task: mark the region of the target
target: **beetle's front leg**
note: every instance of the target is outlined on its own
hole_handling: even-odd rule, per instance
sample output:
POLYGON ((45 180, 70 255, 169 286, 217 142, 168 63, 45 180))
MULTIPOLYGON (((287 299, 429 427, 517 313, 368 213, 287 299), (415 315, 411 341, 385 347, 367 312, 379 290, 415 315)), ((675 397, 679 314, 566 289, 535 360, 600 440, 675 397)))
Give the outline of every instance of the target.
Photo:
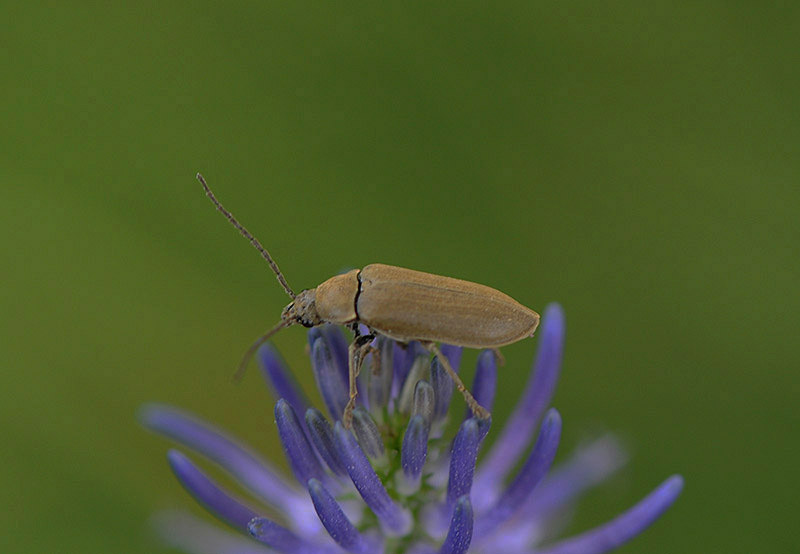
POLYGON ((366 354, 372 349, 371 344, 375 337, 374 335, 360 335, 357 328, 357 323, 352 327, 355 334, 353 342, 349 345, 348 354, 349 386, 349 399, 343 414, 343 424, 346 429, 350 429, 352 425, 353 412, 355 408, 355 402, 358 394, 356 380, 360 372, 366 354))

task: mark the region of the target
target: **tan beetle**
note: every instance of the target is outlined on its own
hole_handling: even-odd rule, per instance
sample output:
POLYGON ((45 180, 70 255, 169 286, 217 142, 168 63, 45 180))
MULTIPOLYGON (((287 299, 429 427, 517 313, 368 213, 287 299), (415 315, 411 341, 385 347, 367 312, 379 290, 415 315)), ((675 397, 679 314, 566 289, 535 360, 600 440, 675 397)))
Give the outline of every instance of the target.
POLYGON ((436 344, 440 342, 462 347, 495 349, 533 335, 539 323, 540 315, 501 292, 485 285, 383 264, 371 264, 328 279, 313 289, 306 289, 295 295, 267 250, 217 200, 199 172, 197 176, 210 200, 240 233, 248 239, 267 261, 292 301, 282 312, 280 322, 256 341, 245 354, 237 372, 239 378, 258 347, 281 329, 296 324, 312 327, 328 323, 348 326, 354 332, 354 339, 349 348, 349 400, 342 417, 346 428, 350 427, 357 394, 356 382, 364 357, 377 333, 404 344, 415 340, 436 355, 475 415, 486 420, 490 415, 473 397, 436 344), (370 334, 361 335, 358 324, 366 325, 370 334))

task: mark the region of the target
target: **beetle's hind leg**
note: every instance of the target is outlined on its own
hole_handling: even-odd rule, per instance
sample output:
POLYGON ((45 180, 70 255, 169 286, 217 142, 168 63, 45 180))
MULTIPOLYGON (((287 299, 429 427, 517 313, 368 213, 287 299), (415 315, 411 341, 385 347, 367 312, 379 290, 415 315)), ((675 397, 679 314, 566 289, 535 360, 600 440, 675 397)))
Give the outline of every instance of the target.
POLYGON ((505 358, 498 348, 493 348, 490 350, 494 353, 495 359, 498 365, 503 366, 504 366, 506 362, 505 358))
POLYGON ((446 356, 443 355, 439 347, 434 342, 421 342, 422 346, 432 353, 437 356, 440 362, 453 381, 456 387, 463 397, 467 405, 475 416, 483 420, 489 419, 492 415, 477 402, 450 364, 446 356))
POLYGON ((366 354, 373 350, 371 343, 375 338, 374 334, 365 335, 361 335, 356 324, 351 327, 355 335, 354 339, 348 349, 349 393, 349 399, 344 411, 342 420, 345 428, 349 429, 351 428, 356 399, 358 394, 356 380, 360 372, 366 354))

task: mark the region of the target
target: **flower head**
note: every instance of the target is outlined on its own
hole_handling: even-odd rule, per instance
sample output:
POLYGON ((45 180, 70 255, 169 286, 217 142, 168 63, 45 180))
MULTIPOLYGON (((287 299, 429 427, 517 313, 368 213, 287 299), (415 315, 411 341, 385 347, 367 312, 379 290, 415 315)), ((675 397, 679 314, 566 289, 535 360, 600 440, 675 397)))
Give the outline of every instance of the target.
MULTIPOLYGON (((141 418, 146 427, 167 436, 221 467, 250 495, 245 501, 211 479, 186 456, 175 449, 167 454, 171 468, 181 483, 207 510, 239 533, 222 530, 180 512, 159 517, 164 537, 178 547, 192 553, 260 553, 450 554, 496 552, 527 554, 598 554, 611 551, 649 527, 677 498, 684 484, 680 476, 671 476, 635 506, 600 527, 566 539, 556 539, 577 496, 618 470, 626 458, 613 436, 603 436, 578 448, 565 463, 551 471, 562 427, 560 414, 549 406, 559 374, 564 337, 564 319, 560 306, 552 305, 545 311, 534 369, 511 418, 479 465, 476 460, 492 422, 475 418, 467 409, 455 437, 445 436, 453 385, 437 359, 413 342, 405 347, 379 336, 359 379, 359 401, 350 431, 339 422, 347 399, 347 342, 338 327, 311 328, 309 335, 311 366, 330 419, 311 406, 272 347, 264 345, 259 353, 264 375, 277 400, 274 410, 279 436, 295 482, 287 481, 269 462, 210 425, 170 407, 153 404, 142 409, 141 418)), ((492 351, 479 354, 472 392, 481 405, 491 410, 497 381, 496 357, 492 351)), ((461 349, 444 345, 441 350, 455 369, 460 365, 461 349)))

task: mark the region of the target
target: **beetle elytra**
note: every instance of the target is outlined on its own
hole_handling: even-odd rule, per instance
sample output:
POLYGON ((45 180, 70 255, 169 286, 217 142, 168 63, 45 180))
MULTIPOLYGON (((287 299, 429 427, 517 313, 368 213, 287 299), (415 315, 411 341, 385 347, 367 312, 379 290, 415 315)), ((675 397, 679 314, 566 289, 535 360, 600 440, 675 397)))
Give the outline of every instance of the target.
POLYGON ((440 342, 462 347, 495 349, 533 335, 539 323, 540 315, 502 292, 484 285, 384 264, 371 264, 330 278, 314 288, 295 294, 267 250, 217 200, 200 173, 196 175, 212 203, 229 221, 260 253, 269 264, 281 285, 292 300, 282 311, 280 322, 257 340, 244 355, 236 376, 241 376, 250 360, 260 346, 280 330, 295 324, 312 327, 328 323, 348 326, 353 331, 354 339, 348 350, 349 393, 350 397, 342 418, 346 428, 350 427, 357 394, 356 381, 365 355, 372 349, 371 344, 376 335, 384 335, 400 343, 416 341, 437 357, 474 414, 483 420, 491 416, 472 396, 437 345, 440 342), (359 324, 366 326, 370 333, 362 335, 359 330, 359 324))

